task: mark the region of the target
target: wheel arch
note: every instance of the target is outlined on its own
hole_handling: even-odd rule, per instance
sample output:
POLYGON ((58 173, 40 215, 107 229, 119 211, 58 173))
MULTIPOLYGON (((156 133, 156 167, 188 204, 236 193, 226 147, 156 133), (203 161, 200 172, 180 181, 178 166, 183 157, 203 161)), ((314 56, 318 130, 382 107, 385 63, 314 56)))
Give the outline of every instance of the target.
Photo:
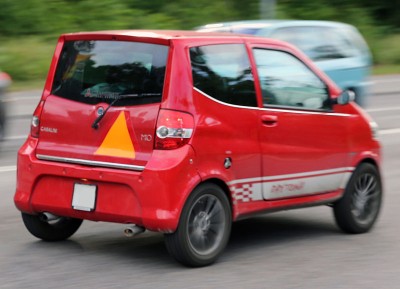
POLYGON ((211 179, 207 179, 199 183, 192 191, 192 192, 200 185, 208 183, 213 184, 221 188, 225 194, 228 199, 231 208, 232 214, 233 217, 234 215, 234 211, 235 209, 232 197, 231 190, 230 190, 228 185, 222 179, 216 178, 209 178, 211 179))
POLYGON ((365 158, 361 160, 357 163, 356 167, 359 167, 361 164, 366 163, 370 164, 376 167, 377 170, 380 175, 380 167, 378 161, 373 158, 369 157, 368 157, 366 158, 365 158))
POLYGON ((382 192, 384 188, 383 180, 382 179, 382 175, 381 171, 380 166, 377 160, 373 158, 364 158, 366 159, 362 159, 357 165, 357 167, 364 163, 367 163, 373 165, 376 169, 379 176, 380 181, 382 188, 382 192))
MULTIPOLYGON (((374 157, 369 156, 362 159, 361 159, 355 164, 353 173, 354 175, 354 171, 363 164, 369 164, 375 167, 377 171, 380 181, 382 188, 382 192, 383 190, 383 182, 382 177, 379 160, 374 158, 374 157)), ((349 180, 347 181, 350 181, 350 177, 349 180)), ((347 183, 346 184, 347 186, 347 183)))
POLYGON ((358 166, 363 163, 369 163, 373 165, 378 168, 379 168, 379 166, 377 162, 377 161, 372 158, 366 158, 362 160, 361 160, 357 166, 358 166))

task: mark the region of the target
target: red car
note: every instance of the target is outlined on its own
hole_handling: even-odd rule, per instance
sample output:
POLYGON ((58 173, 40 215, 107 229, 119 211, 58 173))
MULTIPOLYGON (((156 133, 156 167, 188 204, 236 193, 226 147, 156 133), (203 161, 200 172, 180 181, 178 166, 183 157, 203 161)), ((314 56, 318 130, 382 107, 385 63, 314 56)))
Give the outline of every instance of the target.
POLYGON ((59 40, 41 99, 33 115, 31 133, 19 151, 15 204, 22 213, 24 224, 34 236, 47 241, 63 240, 74 234, 84 220, 111 222, 127 224, 126 235, 132 235, 148 230, 165 233, 166 248, 177 261, 189 266, 202 266, 214 263, 228 242, 232 222, 259 213, 316 205, 332 205, 337 224, 344 232, 361 233, 369 231, 375 222, 381 205, 382 191, 380 172, 380 145, 376 137, 376 125, 363 110, 351 101, 349 93, 341 91, 296 48, 278 40, 219 33, 203 33, 184 31, 106 31, 62 35, 59 40))

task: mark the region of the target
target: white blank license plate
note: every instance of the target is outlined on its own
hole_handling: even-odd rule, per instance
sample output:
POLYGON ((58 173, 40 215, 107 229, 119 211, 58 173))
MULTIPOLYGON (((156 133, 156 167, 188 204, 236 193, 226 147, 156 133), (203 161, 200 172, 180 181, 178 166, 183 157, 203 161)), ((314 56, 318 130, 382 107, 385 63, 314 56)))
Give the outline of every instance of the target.
POLYGON ((76 183, 74 185, 72 204, 73 209, 77 210, 88 211, 92 211, 95 209, 97 186, 93 185, 88 185, 76 183))

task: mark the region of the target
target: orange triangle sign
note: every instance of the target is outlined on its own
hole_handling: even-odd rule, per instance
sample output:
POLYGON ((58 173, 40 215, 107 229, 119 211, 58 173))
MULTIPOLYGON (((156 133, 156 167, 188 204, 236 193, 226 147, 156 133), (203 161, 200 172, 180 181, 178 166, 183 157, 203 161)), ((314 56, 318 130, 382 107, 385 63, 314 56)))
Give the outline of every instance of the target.
POLYGON ((113 125, 111 127, 99 148, 96 150, 95 155, 100 155, 116 157, 135 158, 135 151, 128 129, 124 112, 120 112, 120 113, 113 125))

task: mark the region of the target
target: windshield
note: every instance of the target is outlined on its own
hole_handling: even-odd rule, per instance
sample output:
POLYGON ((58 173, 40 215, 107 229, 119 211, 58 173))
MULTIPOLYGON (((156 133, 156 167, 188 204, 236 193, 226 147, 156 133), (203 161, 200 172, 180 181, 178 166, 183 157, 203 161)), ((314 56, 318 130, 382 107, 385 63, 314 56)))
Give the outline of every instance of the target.
POLYGON ((119 41, 68 41, 64 45, 57 68, 51 94, 72 100, 90 104, 96 104, 100 102, 110 103, 116 98, 121 99, 114 105, 121 106, 160 102, 162 94, 168 50, 167 46, 143 43, 119 41))

